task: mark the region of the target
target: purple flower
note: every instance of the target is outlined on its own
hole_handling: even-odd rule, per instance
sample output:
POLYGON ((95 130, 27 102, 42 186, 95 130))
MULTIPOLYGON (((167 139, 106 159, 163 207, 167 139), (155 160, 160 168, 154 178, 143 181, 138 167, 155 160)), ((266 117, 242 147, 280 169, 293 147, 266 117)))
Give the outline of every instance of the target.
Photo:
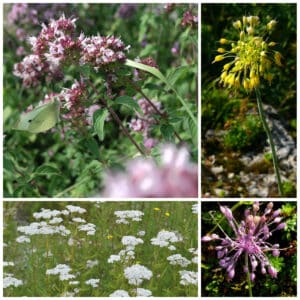
POLYGON ((215 247, 219 261, 219 265, 226 270, 229 281, 235 276, 235 268, 239 259, 243 259, 245 273, 250 273, 250 279, 254 282, 256 270, 260 264, 260 270, 262 274, 266 274, 267 272, 273 277, 277 277, 277 271, 271 264, 265 252, 269 252, 275 257, 279 256, 280 254, 279 244, 272 245, 268 240, 272 235, 274 231, 280 230, 285 228, 286 224, 281 221, 280 210, 273 211, 273 203, 271 202, 267 205, 262 215, 258 214, 260 208, 258 202, 255 202, 252 207, 252 211, 246 208, 244 220, 238 224, 233 215, 231 210, 226 206, 220 206, 220 210, 227 220, 234 233, 234 237, 231 237, 225 233, 221 226, 218 225, 225 237, 220 237, 214 234, 204 236, 201 242, 220 241, 219 245, 215 247), (251 267, 251 271, 249 270, 249 266, 251 267))

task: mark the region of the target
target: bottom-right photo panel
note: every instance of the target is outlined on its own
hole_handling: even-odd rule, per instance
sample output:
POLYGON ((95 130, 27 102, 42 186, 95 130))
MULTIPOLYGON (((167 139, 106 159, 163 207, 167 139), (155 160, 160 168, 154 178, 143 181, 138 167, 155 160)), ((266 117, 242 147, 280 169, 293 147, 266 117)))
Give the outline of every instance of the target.
POLYGON ((203 297, 234 297, 238 296, 247 297, 289 297, 297 295, 297 251, 296 247, 297 237, 297 201, 234 201, 209 201, 201 201, 201 255, 202 259, 201 270, 201 293, 203 297))

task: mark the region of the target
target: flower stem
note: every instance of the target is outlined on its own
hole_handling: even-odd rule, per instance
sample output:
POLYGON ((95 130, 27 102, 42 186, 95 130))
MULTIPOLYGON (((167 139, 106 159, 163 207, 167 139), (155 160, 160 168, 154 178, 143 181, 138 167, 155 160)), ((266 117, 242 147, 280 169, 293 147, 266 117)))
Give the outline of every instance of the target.
MULTIPOLYGON (((146 154, 143 150, 137 143, 134 139, 130 134, 126 127, 125 127, 120 119, 113 109, 109 106, 105 100, 101 98, 99 98, 100 103, 106 108, 107 108, 110 114, 114 120, 120 127, 125 136, 127 136, 132 143, 137 149, 141 154, 143 156, 147 155, 146 154)), ((88 81, 88 82, 94 91, 96 95, 99 95, 96 88, 93 83, 89 80, 88 81)))
POLYGON ((279 166, 277 157, 275 147, 271 133, 271 132, 267 123, 263 109, 260 91, 258 87, 254 90, 256 91, 256 96, 259 114, 269 141, 271 149, 272 155, 273 164, 277 180, 277 183, 280 196, 283 196, 283 189, 279 170, 279 166))
MULTIPOLYGON (((135 90, 141 94, 152 107, 158 115, 159 115, 163 118, 168 120, 168 117, 166 113, 162 113, 155 105, 146 95, 134 82, 130 81, 128 81, 135 90)), ((182 144, 183 141, 177 132, 174 129, 174 134, 182 144)))
POLYGON ((247 269, 247 278, 249 293, 249 297, 253 297, 252 290, 252 285, 250 275, 248 261, 248 257, 245 253, 245 265, 247 269))

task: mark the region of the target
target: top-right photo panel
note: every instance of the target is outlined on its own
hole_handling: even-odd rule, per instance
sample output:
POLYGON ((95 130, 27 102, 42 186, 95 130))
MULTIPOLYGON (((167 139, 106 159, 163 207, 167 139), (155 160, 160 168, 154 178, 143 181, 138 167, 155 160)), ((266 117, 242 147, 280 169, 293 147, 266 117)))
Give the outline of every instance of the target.
POLYGON ((201 45, 202 113, 201 126, 202 197, 239 198, 251 197, 264 198, 296 197, 297 154, 296 147, 297 129, 296 108, 296 55, 297 51, 296 30, 297 9, 296 4, 203 4, 201 8, 202 20, 201 45))

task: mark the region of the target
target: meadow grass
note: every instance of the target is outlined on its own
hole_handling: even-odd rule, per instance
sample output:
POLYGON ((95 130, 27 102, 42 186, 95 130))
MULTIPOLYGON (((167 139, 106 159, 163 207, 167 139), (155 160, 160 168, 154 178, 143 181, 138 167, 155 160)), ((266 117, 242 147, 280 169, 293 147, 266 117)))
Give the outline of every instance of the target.
POLYGON ((198 243, 197 221, 198 215, 192 212, 192 206, 196 202, 45 202, 39 201, 31 202, 4 202, 4 261, 14 263, 4 267, 4 277, 11 277, 23 281, 19 286, 9 286, 4 289, 4 296, 108 296, 117 290, 123 290, 128 292, 130 296, 136 296, 138 292, 137 288, 143 288, 151 291, 152 296, 197 296, 197 284, 183 284, 179 271, 184 270, 196 272, 198 268, 196 251, 198 243), (24 234, 20 231, 22 227, 37 222, 46 222, 42 227, 48 230, 53 220, 52 229, 64 225, 65 229, 60 228, 60 233, 25 235, 31 239, 29 243, 20 243, 15 240, 24 234), (124 268, 138 264, 152 271, 151 279, 144 279, 141 284, 130 284, 124 274, 124 268), (155 238, 161 230, 172 232, 183 239, 176 242, 172 242, 166 247, 152 244, 151 239, 155 238), (114 211, 138 210, 144 213, 140 221, 129 220, 128 224, 116 223, 117 217, 114 211), (59 211, 56 217, 64 219, 59 223, 55 224, 55 217, 38 219, 33 217, 33 213, 40 212, 42 208, 59 211), (53 269, 60 264, 64 264, 72 269, 68 272, 63 273, 62 277, 71 277, 60 281, 60 275, 46 275, 47 270, 53 269), (186 267, 171 264, 166 258, 175 254, 180 254, 189 260, 190 264, 186 267), (140 240, 138 245, 125 245, 121 243, 124 236, 133 236, 140 240), (80 231, 80 226, 89 223, 95 225, 95 232, 80 231), (68 204, 83 208, 87 211, 83 213, 67 211, 68 204), (120 260, 113 263, 107 262, 111 255, 118 255, 123 250, 120 260), (94 286, 85 282, 91 279, 100 279, 94 286), (171 250, 167 247, 173 245, 177 250, 171 250), (73 218, 85 219, 85 223, 79 223, 80 219, 73 218), (195 249, 193 254, 191 248, 195 249), (74 285, 70 284, 75 281, 74 285))

